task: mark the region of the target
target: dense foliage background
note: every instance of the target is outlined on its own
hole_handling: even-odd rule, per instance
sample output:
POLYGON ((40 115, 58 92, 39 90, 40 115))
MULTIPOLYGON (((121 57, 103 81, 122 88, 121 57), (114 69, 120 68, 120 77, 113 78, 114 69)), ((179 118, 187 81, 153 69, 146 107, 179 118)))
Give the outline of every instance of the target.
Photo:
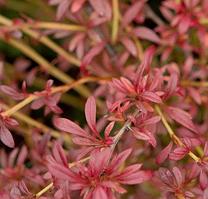
POLYGON ((207 67, 208 49, 208 0, 45 0, 0 0, 0 142, 0 198, 7 199, 33 198, 48 199, 68 199, 73 198, 96 199, 133 198, 202 199, 208 198, 208 141, 207 109, 208 103, 208 72, 207 67))

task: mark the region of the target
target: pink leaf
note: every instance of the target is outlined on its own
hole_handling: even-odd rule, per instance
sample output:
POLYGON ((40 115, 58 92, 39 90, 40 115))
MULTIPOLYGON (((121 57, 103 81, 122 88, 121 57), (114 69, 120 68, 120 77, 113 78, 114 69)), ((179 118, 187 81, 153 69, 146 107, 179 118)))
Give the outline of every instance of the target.
POLYGON ((180 170, 176 167, 175 166, 172 170, 172 171, 174 175, 178 186, 180 187, 180 186, 183 182, 183 180, 184 182, 183 177, 180 170))
POLYGON ((177 147, 179 148, 176 148, 173 152, 169 154, 169 159, 174 160, 181 160, 189 151, 187 149, 182 147, 177 147))
POLYGON ((142 27, 135 28, 134 30, 134 34, 138 37, 142 39, 145 39, 151 41, 151 42, 160 43, 161 41, 157 34, 155 32, 148 28, 144 27, 140 26, 142 27))
POLYGON ((144 128, 143 129, 139 129, 135 127, 132 127, 133 133, 134 136, 138 139, 142 140, 147 141, 154 147, 156 146, 156 140, 152 133, 148 130, 144 128))
POLYGON ((58 143, 55 143, 55 145, 52 150, 53 150, 53 155, 55 159, 58 163, 62 164, 67 167, 68 165, 67 159, 63 149, 60 144, 61 143, 56 142, 58 143))
POLYGON ((40 98, 32 102, 31 107, 31 109, 36 110, 44 106, 45 103, 43 98, 40 98))
POLYGON ((144 121, 141 125, 143 126, 150 125, 158 123, 161 119, 161 117, 159 116, 156 116, 152 117, 144 121))
POLYGON ((208 183, 208 181, 207 176, 205 172, 201 171, 200 174, 199 179, 201 188, 204 189, 207 187, 208 183))
POLYGON ((112 83, 115 88, 119 91, 123 93, 126 93, 127 91, 126 87, 124 86, 120 80, 113 78, 112 83))
POLYGON ((198 133, 198 132, 194 124, 193 124, 191 115, 183 110, 180 109, 175 107, 168 107, 167 110, 166 110, 170 118, 171 118, 180 124, 196 133, 198 133))
POLYGON ((69 179, 71 180, 75 179, 73 178, 74 176, 74 174, 69 170, 70 169, 62 165, 55 162, 53 158, 49 156, 50 157, 47 157, 48 164, 48 168, 52 175, 60 179, 69 180, 69 179))
POLYGON ((92 131, 96 133, 97 135, 96 124, 96 105, 95 98, 92 96, 88 98, 86 103, 85 106, 85 115, 88 125, 92 131))
POLYGON ((174 143, 170 142, 157 156, 156 159, 156 163, 159 164, 163 163, 167 158, 172 148, 173 144, 174 143))
POLYGON ((18 152, 20 151, 18 150, 20 149, 16 148, 13 150, 12 151, 9 155, 8 161, 8 165, 6 166, 10 167, 14 167, 18 152))
POLYGON ((1 91, 10 96, 14 99, 16 100, 20 100, 24 99, 24 95, 16 90, 16 89, 13 88, 5 85, 1 85, 0 88, 1 91))
MULTIPOLYGON (((129 175, 121 175, 118 180, 119 180, 120 183, 125 184, 133 185, 134 184, 139 184, 151 179, 152 175, 152 172, 150 171, 139 171, 137 172, 127 174, 129 175)), ((125 170, 124 173, 125 174, 125 170)))
POLYGON ((125 47, 132 55, 136 57, 137 55, 137 49, 133 41, 127 37, 123 37, 121 40, 122 43, 125 47))
POLYGON ((124 27, 128 25, 130 23, 135 19, 139 12, 141 12, 142 9, 144 5, 144 0, 139 0, 141 1, 135 1, 135 3, 131 5, 128 9, 124 14, 123 18, 122 19, 122 24, 124 27))
POLYGON ((91 168, 95 173, 99 173, 103 171, 103 170, 107 164, 111 156, 111 152, 110 148, 107 148, 101 151, 98 151, 94 152, 91 154, 89 164, 91 168))
POLYGON ((208 156, 208 142, 206 140, 204 147, 204 156, 208 156))
POLYGON ((178 75, 175 71, 174 73, 172 73, 168 82, 167 87, 168 96, 171 96, 176 90, 178 82, 178 75))
POLYGON ((11 133, 3 124, 0 128, 0 140, 7 146, 11 148, 14 148, 15 144, 11 133))
POLYGON ((80 10, 85 2, 87 0, 74 0, 71 6, 71 12, 74 13, 80 10))
POLYGON ((108 16, 109 19, 111 15, 111 11, 110 6, 108 2, 109 1, 101 0, 89 0, 91 5, 92 5, 93 9, 102 17, 104 16, 108 16))
POLYGON ((189 92, 190 95, 198 105, 200 105, 202 101, 201 98, 201 96, 199 90, 198 90, 194 88, 190 87, 188 88, 189 92))
POLYGON ((26 146, 23 146, 20 151, 18 157, 17 161, 17 165, 21 165, 24 164, 24 163, 26 159, 28 154, 28 150, 27 150, 26 146))
POLYGON ((83 41, 83 40, 85 36, 85 34, 83 33, 78 33, 70 40, 69 49, 71 51, 75 50, 76 47, 77 49, 78 44, 83 41))
POLYGON ((135 90, 133 84, 130 82, 132 81, 130 81, 126 78, 125 77, 121 77, 120 80, 123 84, 123 87, 130 93, 135 93, 135 90))
POLYGON ((63 0, 63 2, 62 0, 58 7, 56 15, 56 19, 59 20, 64 16, 68 9, 71 2, 72 1, 67 0, 63 0))
POLYGON ((144 92, 141 96, 143 96, 141 97, 152 102, 157 103, 162 103, 162 101, 160 97, 156 94, 153 92, 148 91, 144 92))
POLYGON ((109 124, 108 125, 105 129, 104 136, 105 134, 105 138, 108 138, 115 124, 115 122, 112 122, 109 124))
POLYGON ((137 77, 136 81, 137 85, 140 81, 144 72, 144 71, 148 69, 149 70, 151 62, 152 62, 153 57, 155 50, 155 46, 151 46, 147 48, 144 54, 144 58, 143 58, 142 62, 138 68, 137 73, 138 73, 138 77, 137 77))
POLYGON ((93 199, 108 199, 107 192, 100 186, 99 186, 96 188, 95 189, 93 192, 93 199))
POLYGON ((76 124, 70 120, 69 119, 61 118, 57 118, 55 119, 54 120, 54 125, 60 130, 71 133, 75 135, 83 136, 84 137, 88 137, 88 136, 85 131, 76 124))
POLYGON ((111 162, 111 164, 115 171, 116 169, 117 171, 118 166, 119 168, 120 166, 129 156, 132 151, 132 149, 128 149, 120 153, 116 156, 115 155, 111 162))
POLYGON ((79 145, 88 146, 93 146, 94 142, 93 144, 93 140, 92 142, 89 138, 79 137, 73 137, 72 140, 75 144, 79 145))
POLYGON ((94 47, 89 50, 89 51, 84 57, 82 61, 82 65, 81 63, 82 66, 87 66, 92 60, 96 55, 100 54, 100 53, 103 49, 105 45, 105 43, 103 42, 99 42, 101 43, 96 44, 94 47))

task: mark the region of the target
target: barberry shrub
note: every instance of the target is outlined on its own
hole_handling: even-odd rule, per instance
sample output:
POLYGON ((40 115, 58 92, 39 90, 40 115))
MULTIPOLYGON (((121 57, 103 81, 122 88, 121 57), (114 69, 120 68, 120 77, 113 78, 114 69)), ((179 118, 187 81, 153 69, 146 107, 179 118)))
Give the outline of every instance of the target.
POLYGON ((140 0, 5 0, 0 0, 0 195, 1 199, 117 199, 121 198, 130 199, 208 199, 208 53, 208 0, 166 0, 160 1, 140 0))

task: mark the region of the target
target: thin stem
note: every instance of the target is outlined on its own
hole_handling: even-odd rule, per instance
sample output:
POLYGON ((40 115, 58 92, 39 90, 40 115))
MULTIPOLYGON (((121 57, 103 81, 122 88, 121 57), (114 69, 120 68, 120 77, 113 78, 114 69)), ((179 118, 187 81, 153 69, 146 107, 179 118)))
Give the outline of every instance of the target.
POLYGON ((53 182, 51 183, 45 187, 35 195, 36 197, 37 198, 38 198, 48 191, 50 189, 53 187, 53 182))
POLYGON ((119 26, 119 1, 117 0, 112 0, 113 13, 112 26, 112 36, 111 40, 112 38, 112 42, 114 45, 117 39, 119 26))
POLYGON ((208 18, 202 18, 200 21, 201 24, 203 25, 207 25, 208 23, 208 18))
MULTIPOLYGON (((14 114, 13 112, 13 116, 17 119, 21 121, 26 123, 26 124, 30 125, 39 129, 44 133, 49 133, 55 138, 59 138, 61 134, 60 132, 53 129, 43 124, 24 114, 19 112, 15 112, 14 114)), ((8 110, 10 108, 5 104, 1 104, 1 106, 4 110, 8 110)))
MULTIPOLYGON (((36 194, 35 193, 36 198, 38 198, 48 191, 50 189, 53 187, 53 182, 51 183, 45 187, 40 191, 36 194)), ((87 157, 78 161, 67 164, 69 165, 69 168, 71 168, 75 166, 80 163, 83 163, 89 160, 90 158, 91 157, 87 157)))
POLYGON ((126 121, 122 128, 121 128, 114 138, 114 142, 112 146, 111 145, 112 152, 113 152, 117 144, 123 135, 126 130, 130 128, 131 124, 131 121, 127 120, 129 121, 126 121))
POLYGON ((200 82, 196 81, 182 80, 181 83, 182 86, 187 86, 202 87, 208 87, 208 82, 204 81, 198 81, 200 82))
POLYGON ((32 95, 31 95, 25 99, 11 108, 6 111, 1 113, 1 114, 3 117, 10 116, 19 110, 23 107, 30 103, 34 100, 38 98, 38 96, 32 95))
MULTIPOLYGON (((53 50, 58 54, 64 58, 70 63, 75 65, 76 66, 80 66, 81 62, 75 57, 71 55, 66 51, 54 42, 47 37, 40 34, 35 31, 31 30, 28 28, 23 26, 19 26, 20 30, 21 30, 26 34, 38 40, 45 45, 53 50)), ((0 23, 1 23, 10 27, 14 26, 13 25, 13 22, 7 18, 1 15, 0 16, 0 23)), ((51 24, 43 24, 48 26, 51 24)), ((62 25, 64 26, 63 23, 62 25)))
MULTIPOLYGON (((166 119, 159 106, 157 105, 155 105, 155 109, 156 111, 160 116, 163 123, 169 134, 169 135, 174 142, 178 145, 182 147, 184 147, 185 146, 181 140, 177 136, 174 132, 169 124, 166 119)), ((201 161, 200 160, 200 158, 193 153, 194 152, 189 151, 189 156, 197 162, 201 161)))
POLYGON ((72 24, 57 23, 53 22, 36 22, 33 24, 23 24, 23 27, 26 27, 36 29, 40 28, 47 29, 63 30, 70 31, 86 31, 86 28, 84 26, 72 24))
MULTIPOLYGON (((55 94, 56 93, 61 92, 63 93, 68 91, 73 88, 77 88, 76 87, 87 82, 102 81, 108 81, 112 79, 109 77, 104 78, 94 77, 85 77, 83 78, 82 78, 69 84, 63 85, 64 86, 53 87, 51 90, 51 94, 55 94)), ((7 117, 5 116, 10 116, 12 115, 19 110, 30 103, 34 100, 35 100, 41 97, 42 96, 34 95, 36 94, 31 94, 31 95, 22 101, 6 111, 1 113, 2 116, 7 117)))
MULTIPOLYGON (((63 72, 61 71, 51 64, 44 58, 29 46, 28 46, 24 43, 18 40, 10 38, 11 39, 6 40, 5 38, 1 37, 0 38, 1 39, 6 42, 15 47, 25 54, 25 55, 29 57, 36 62, 42 67, 50 74, 55 77, 59 80, 65 83, 68 83, 73 82, 73 79, 69 76, 63 72)), ((90 95, 90 94, 89 90, 85 87, 84 86, 80 86, 76 88, 76 90, 77 92, 86 97, 90 95)))
POLYGON ((140 61, 142 61, 144 56, 143 48, 141 43, 138 38, 134 37, 133 38, 133 39, 137 48, 137 54, 139 55, 137 55, 140 61))
MULTIPOLYGON (((61 97, 60 101, 64 103, 65 104, 72 106, 80 110, 83 110, 84 103, 82 99, 79 98, 79 96, 76 96, 66 93, 61 97)), ((8 73, 8 75, 12 76, 17 75, 19 79, 23 81, 25 76, 24 75, 22 72, 18 73, 15 71, 13 71, 13 68, 14 66, 7 62, 4 63, 6 69, 8 73)), ((46 82, 42 79, 38 77, 37 76, 34 80, 34 85, 36 89, 42 89, 44 86, 46 82)), ((6 84, 10 84, 11 82, 11 78, 5 81, 6 84)))
POLYGON ((157 105, 156 104, 155 108, 157 112, 160 116, 162 121, 168 132, 170 137, 172 138, 174 136, 174 132, 168 123, 161 110, 159 106, 157 105))
POLYGON ((185 199, 185 196, 182 194, 176 194, 177 199, 185 199))

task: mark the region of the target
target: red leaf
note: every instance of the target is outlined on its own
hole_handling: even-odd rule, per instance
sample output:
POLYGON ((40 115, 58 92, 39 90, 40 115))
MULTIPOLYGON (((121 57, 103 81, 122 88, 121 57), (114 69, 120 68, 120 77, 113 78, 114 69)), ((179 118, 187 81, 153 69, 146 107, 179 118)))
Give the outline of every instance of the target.
POLYGON ((163 163, 167 158, 172 148, 173 144, 174 143, 170 142, 157 156, 156 159, 156 163, 159 164, 163 163))

